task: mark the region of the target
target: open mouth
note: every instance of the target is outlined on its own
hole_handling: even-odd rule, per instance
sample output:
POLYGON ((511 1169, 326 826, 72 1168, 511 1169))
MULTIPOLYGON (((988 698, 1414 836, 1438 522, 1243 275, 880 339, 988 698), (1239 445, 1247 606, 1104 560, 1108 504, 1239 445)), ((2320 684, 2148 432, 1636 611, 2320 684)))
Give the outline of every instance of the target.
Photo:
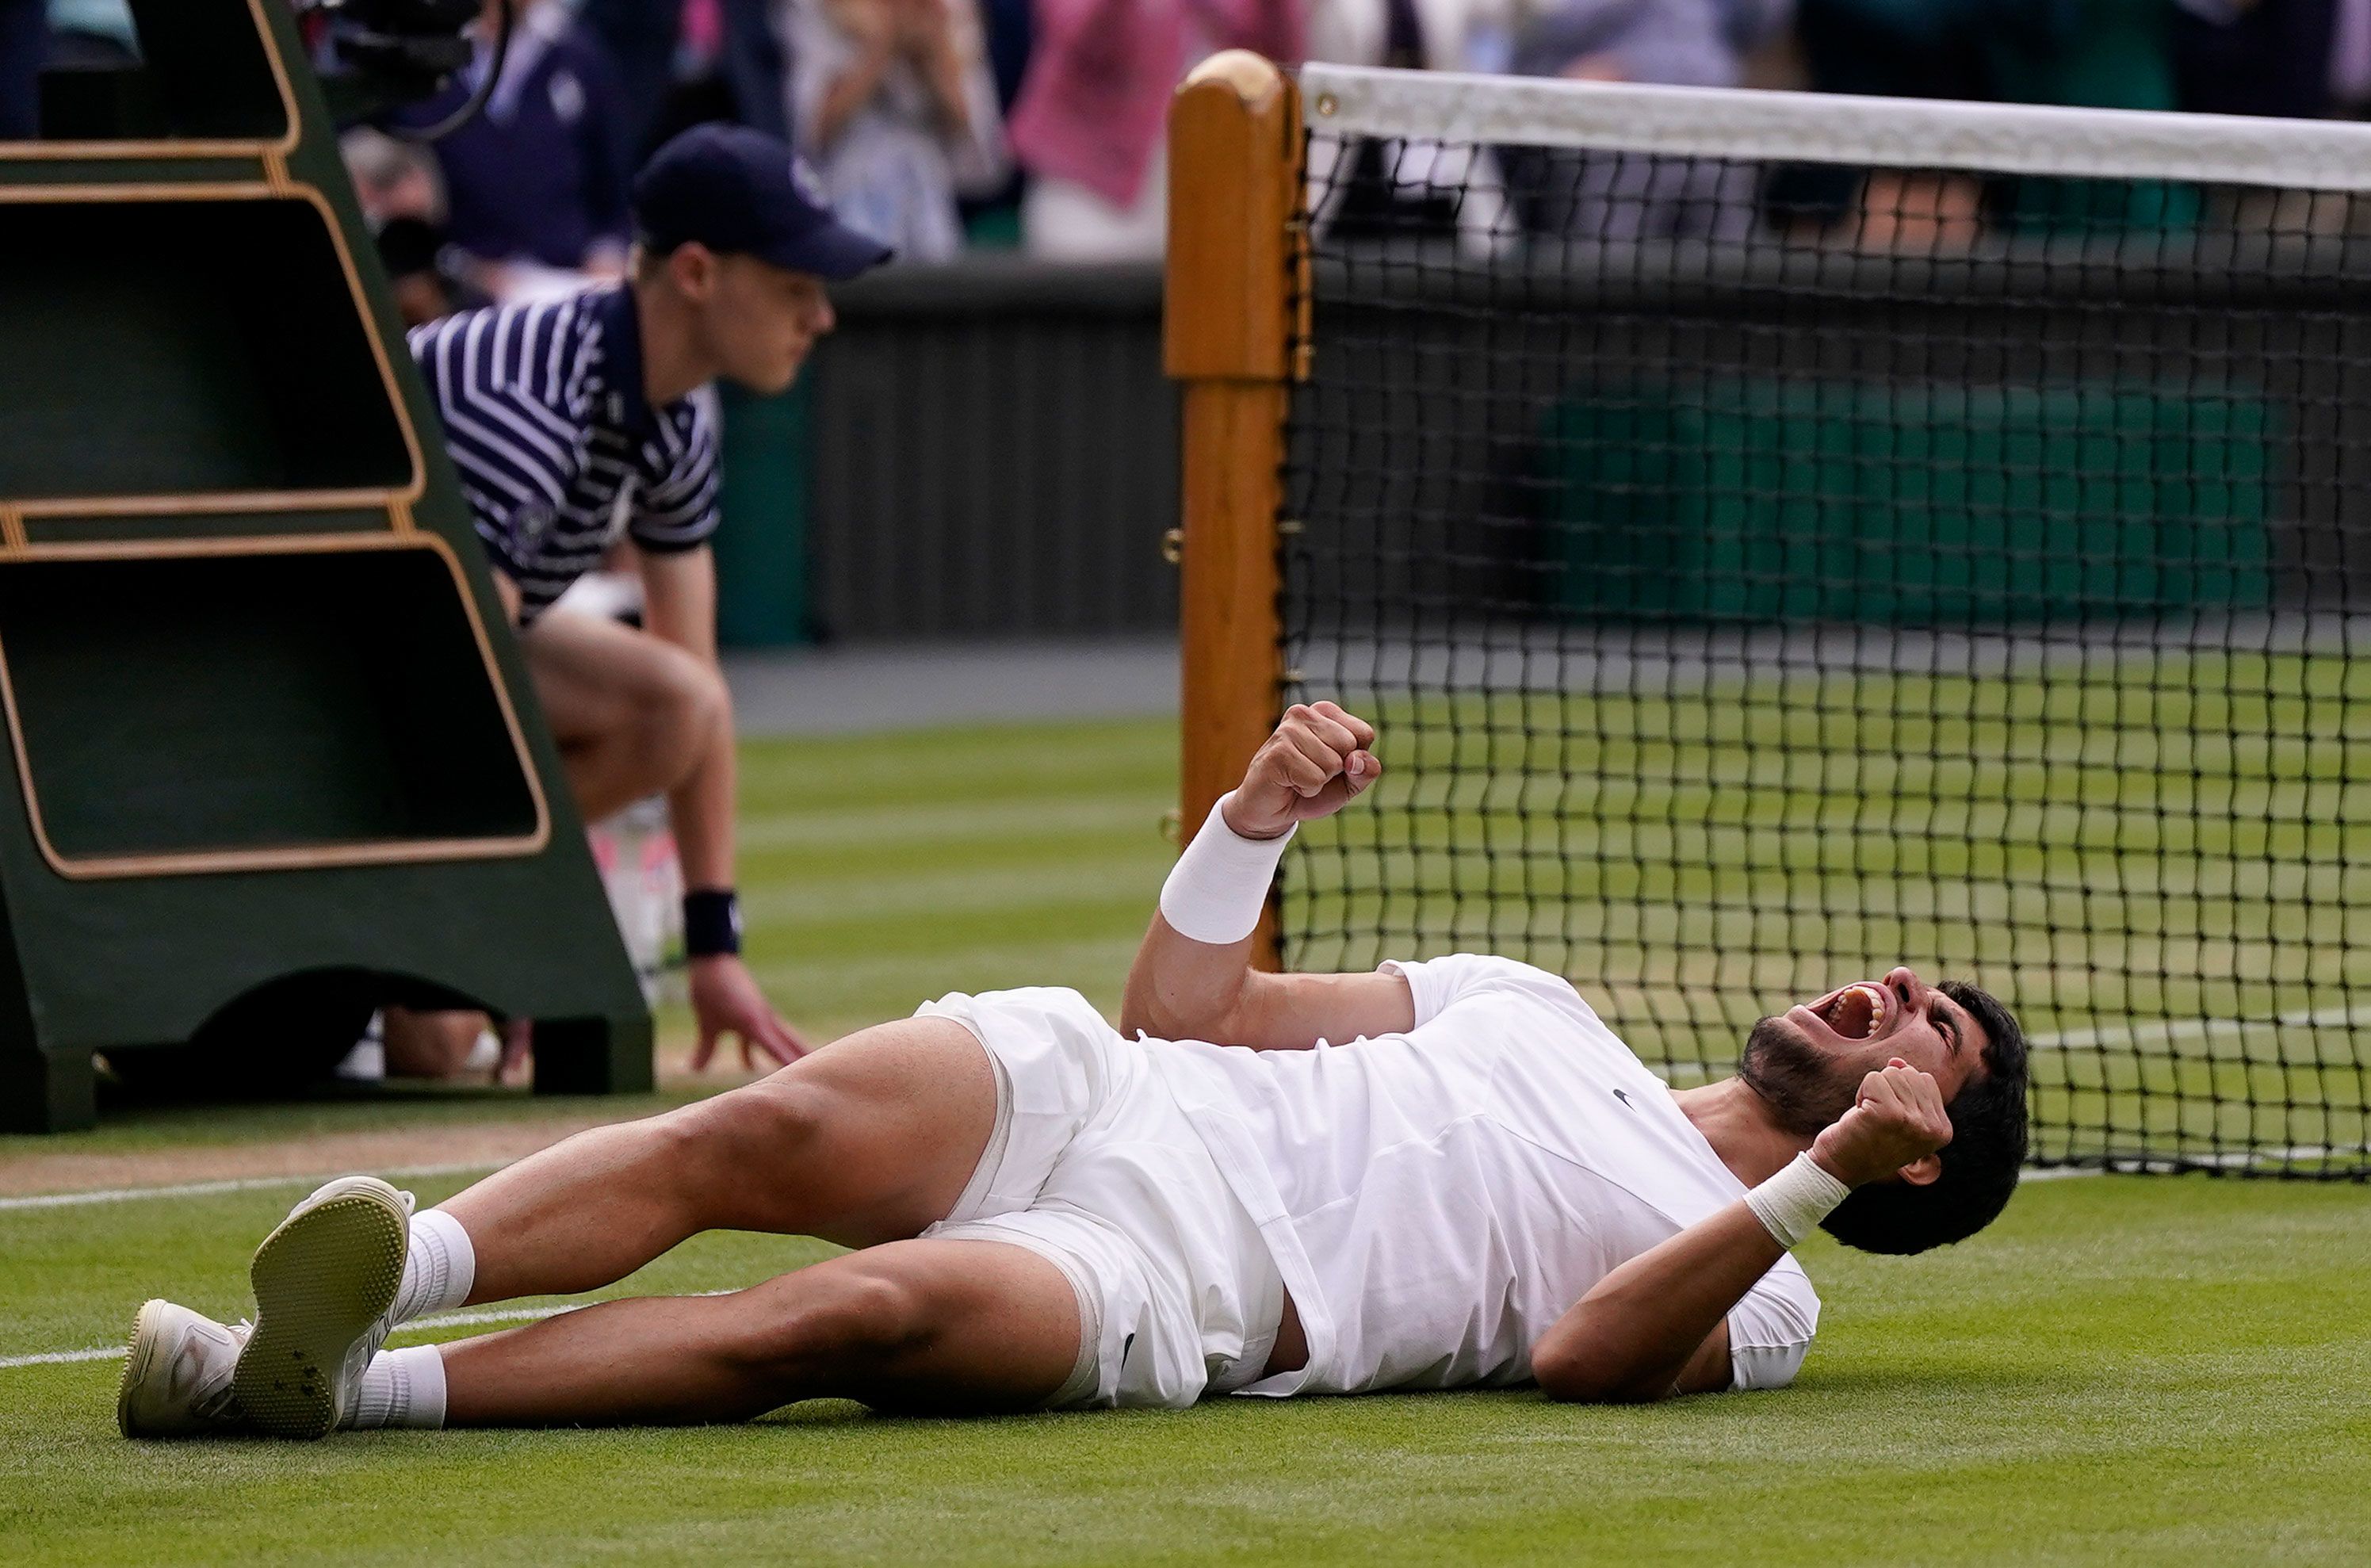
POLYGON ((1872 983, 1858 983, 1844 988, 1814 1010, 1815 1015, 1842 1039, 1857 1042, 1874 1037, 1886 1016, 1886 999, 1883 991, 1872 983))

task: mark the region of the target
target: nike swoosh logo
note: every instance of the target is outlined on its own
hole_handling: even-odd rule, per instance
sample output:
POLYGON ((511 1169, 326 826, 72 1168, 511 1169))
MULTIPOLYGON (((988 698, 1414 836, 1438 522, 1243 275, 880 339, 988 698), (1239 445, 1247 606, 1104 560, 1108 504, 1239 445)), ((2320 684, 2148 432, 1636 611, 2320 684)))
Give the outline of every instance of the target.
POLYGON ((1627 1107, 1635 1109, 1628 1098, 1626 1091, 1616 1088, 1612 1093, 1627 1107))

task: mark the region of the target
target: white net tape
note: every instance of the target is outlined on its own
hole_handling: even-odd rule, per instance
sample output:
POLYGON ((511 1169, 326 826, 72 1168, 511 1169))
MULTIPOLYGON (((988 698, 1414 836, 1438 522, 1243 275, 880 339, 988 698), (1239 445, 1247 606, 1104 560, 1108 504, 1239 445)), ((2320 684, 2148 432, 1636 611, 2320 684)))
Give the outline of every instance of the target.
POLYGON ((2352 190, 2371 190, 2371 124, 1601 83, 1404 72, 1312 63, 1300 72, 1307 126, 1318 136, 1386 136, 1454 144, 1512 144, 1725 158, 1803 161, 2352 190))

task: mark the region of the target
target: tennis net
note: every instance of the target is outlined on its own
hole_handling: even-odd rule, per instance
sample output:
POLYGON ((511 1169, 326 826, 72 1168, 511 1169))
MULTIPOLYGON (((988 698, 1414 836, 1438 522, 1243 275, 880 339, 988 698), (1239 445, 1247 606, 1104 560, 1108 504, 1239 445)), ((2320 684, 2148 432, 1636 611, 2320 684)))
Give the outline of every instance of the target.
POLYGON ((1314 65, 1305 69, 1308 376, 1290 397, 1281 525, 1284 700, 1332 698, 1376 720, 1389 772, 1369 806, 1303 832, 1280 882, 1283 960, 1292 969, 1362 968, 1385 956, 1491 950, 1568 974, 1632 1047, 1680 1083, 1728 1072, 1754 1018, 1901 963, 2001 995, 2032 1037, 2039 1161, 2371 1176, 2371 127, 1412 75, 1314 65))

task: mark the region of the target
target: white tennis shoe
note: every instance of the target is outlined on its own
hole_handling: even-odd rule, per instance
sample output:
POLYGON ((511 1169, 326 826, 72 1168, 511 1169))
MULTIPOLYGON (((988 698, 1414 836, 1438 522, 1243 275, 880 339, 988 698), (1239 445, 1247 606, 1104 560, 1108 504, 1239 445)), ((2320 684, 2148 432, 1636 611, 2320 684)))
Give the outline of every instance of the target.
POLYGON ((233 1385, 237 1401, 254 1428, 274 1435, 313 1440, 333 1430, 352 1407, 362 1374, 389 1332, 388 1312, 397 1296, 406 1259, 413 1196, 373 1177, 350 1176, 330 1182, 296 1205, 259 1248, 249 1273, 258 1308, 254 1328, 238 1356, 233 1385))
POLYGON ((119 1389, 118 1424, 124 1436, 135 1438, 181 1437, 230 1430, 242 1424, 232 1384, 239 1355, 251 1332, 249 1324, 226 1326, 169 1301, 152 1298, 140 1309, 128 1346, 119 1389))

